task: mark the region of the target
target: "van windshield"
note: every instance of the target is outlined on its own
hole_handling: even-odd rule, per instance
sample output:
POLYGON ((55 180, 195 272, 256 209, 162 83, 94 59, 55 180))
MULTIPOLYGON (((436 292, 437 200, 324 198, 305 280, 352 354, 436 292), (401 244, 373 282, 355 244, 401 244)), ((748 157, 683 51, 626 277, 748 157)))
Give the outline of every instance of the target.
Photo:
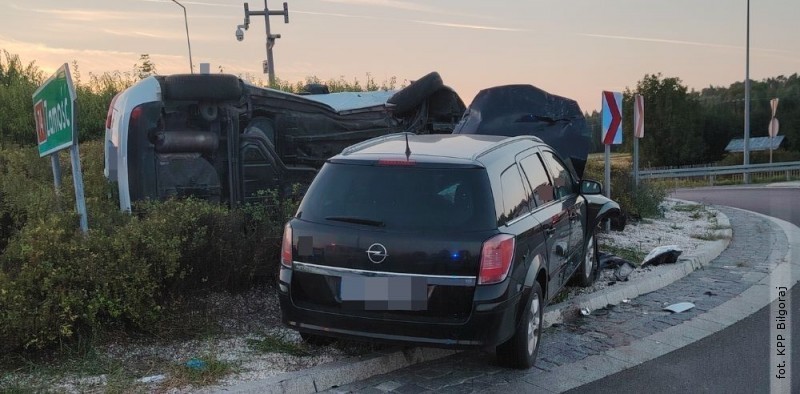
POLYGON ((488 178, 484 169, 407 167, 401 166, 372 166, 336 163, 328 163, 322 169, 309 189, 298 210, 298 218, 308 221, 334 223, 351 223, 404 231, 445 230, 484 231, 497 226, 488 178))

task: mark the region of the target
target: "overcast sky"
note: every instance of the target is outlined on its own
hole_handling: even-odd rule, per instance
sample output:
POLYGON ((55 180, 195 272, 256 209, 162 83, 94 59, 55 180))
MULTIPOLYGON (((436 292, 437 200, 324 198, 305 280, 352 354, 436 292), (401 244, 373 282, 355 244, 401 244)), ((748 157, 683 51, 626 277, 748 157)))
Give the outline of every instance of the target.
MULTIPOLYGON (((400 82, 415 79, 436 69, 468 104, 480 89, 503 84, 530 83, 558 95, 575 98, 586 112, 600 107, 601 90, 620 90, 631 87, 647 73, 661 72, 666 76, 677 76, 696 90, 711 85, 726 85, 745 78, 746 0, 499 0, 466 1, 358 0, 289 0, 290 24, 284 24, 281 17, 271 17, 272 33, 281 34, 274 51, 277 77, 294 82, 312 74, 324 79, 341 77, 364 79, 368 72, 379 82, 395 75, 400 82)), ((77 61, 81 72, 130 71, 141 53, 150 53, 160 75, 190 71, 182 10, 169 0, 3 0, 0 4, 0 47, 36 63, 49 72, 65 62, 77 61)), ((243 42, 236 41, 234 32, 244 19, 243 2, 228 0, 186 0, 194 63, 207 62, 235 74, 248 73, 265 79, 260 66, 265 56, 264 17, 253 17, 243 42)), ((800 72, 800 0, 753 0, 751 6, 751 78, 756 79, 800 72)), ((264 1, 250 1, 250 10, 263 10, 264 1)), ((269 9, 280 10, 283 2, 269 0, 269 9)))

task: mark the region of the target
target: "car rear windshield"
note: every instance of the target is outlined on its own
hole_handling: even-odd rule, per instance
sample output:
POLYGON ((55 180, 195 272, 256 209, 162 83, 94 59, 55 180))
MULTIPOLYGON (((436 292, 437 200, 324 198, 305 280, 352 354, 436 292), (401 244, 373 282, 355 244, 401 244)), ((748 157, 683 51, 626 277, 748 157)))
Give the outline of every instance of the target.
POLYGON ((463 231, 482 231, 497 227, 488 178, 483 168, 436 168, 393 166, 375 166, 335 163, 328 163, 322 169, 309 189, 298 210, 298 217, 304 220, 329 223, 344 222, 404 231, 448 230, 463 231))

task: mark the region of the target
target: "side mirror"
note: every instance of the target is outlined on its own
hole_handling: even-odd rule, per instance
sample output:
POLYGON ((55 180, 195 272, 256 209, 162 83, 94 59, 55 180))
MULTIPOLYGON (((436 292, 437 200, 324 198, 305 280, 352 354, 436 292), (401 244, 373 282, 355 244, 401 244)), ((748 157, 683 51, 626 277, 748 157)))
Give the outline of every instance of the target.
POLYGON ((586 195, 597 195, 602 194, 602 186, 599 182, 590 180, 582 180, 580 184, 580 193, 586 195))

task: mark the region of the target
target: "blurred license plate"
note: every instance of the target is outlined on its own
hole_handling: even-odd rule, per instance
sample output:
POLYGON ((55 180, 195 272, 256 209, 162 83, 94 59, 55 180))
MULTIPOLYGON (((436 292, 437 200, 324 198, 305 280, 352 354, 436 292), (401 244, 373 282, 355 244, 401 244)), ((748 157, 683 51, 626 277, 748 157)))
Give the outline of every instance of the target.
POLYGON ((425 278, 413 277, 377 277, 343 276, 341 281, 340 296, 343 303, 355 307, 362 307, 366 310, 427 310, 427 282, 425 278))

